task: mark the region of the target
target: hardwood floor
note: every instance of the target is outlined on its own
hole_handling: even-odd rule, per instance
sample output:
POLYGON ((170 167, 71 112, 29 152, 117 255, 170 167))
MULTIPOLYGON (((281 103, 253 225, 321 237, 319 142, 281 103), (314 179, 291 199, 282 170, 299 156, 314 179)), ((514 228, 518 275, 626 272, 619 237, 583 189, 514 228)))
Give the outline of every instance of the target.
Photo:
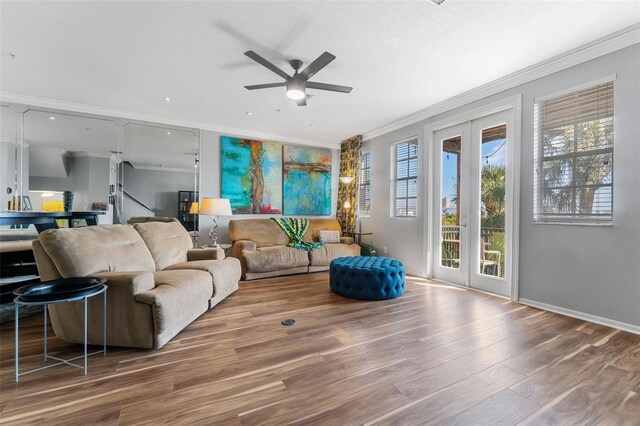
MULTIPOLYGON (((107 357, 91 357, 88 377, 72 367, 62 366, 23 376, 19 384, 13 383, 13 322, 1 327, 0 422, 6 424, 179 424, 253 425, 312 424, 335 425, 368 424, 526 425, 557 424, 639 425, 640 421, 640 336, 508 302, 502 299, 420 279, 409 278, 404 296, 384 302, 364 302, 343 298, 328 291, 328 274, 322 273, 241 283, 240 290, 213 310, 202 316, 159 351, 111 348, 107 357), (285 318, 294 318, 299 322, 290 328, 279 324, 285 318)), ((42 316, 21 321, 21 369, 42 365, 42 316)), ((61 355, 77 354, 79 347, 50 336, 49 349, 61 355)))

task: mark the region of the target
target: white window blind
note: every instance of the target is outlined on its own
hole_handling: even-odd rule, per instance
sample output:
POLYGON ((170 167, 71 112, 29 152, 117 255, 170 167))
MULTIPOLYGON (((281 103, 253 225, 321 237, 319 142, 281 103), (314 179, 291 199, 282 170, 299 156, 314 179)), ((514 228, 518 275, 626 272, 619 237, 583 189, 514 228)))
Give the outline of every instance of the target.
POLYGON ((536 102, 535 109, 535 133, 534 220, 540 222, 562 222, 562 223, 611 221, 613 217, 613 185, 614 113, 614 84, 610 81, 570 93, 536 102))
POLYGON ((392 212, 395 217, 413 217, 417 216, 417 186, 418 164, 418 144, 416 140, 405 142, 400 142, 394 145, 394 164, 392 180, 392 212))
POLYGON ((359 169, 358 185, 359 189, 358 200, 358 212, 362 215, 370 215, 371 197, 370 185, 371 179, 371 165, 370 152, 363 152, 362 158, 359 169))

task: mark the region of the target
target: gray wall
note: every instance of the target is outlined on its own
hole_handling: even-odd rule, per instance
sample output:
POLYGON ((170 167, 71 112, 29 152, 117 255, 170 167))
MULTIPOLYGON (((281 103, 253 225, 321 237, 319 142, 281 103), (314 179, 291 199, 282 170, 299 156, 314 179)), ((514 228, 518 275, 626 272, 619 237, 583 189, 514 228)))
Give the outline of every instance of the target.
POLYGON ((421 191, 419 216, 414 219, 389 218, 389 184, 390 144, 407 137, 417 136, 420 144, 422 173, 429 173, 424 167, 424 134, 426 125, 522 93, 523 106, 522 114, 521 155, 519 271, 520 298, 526 299, 635 325, 640 325, 640 56, 640 43, 632 46, 553 74, 370 140, 365 145, 371 151, 372 171, 372 210, 370 219, 362 219, 363 230, 375 232, 375 243, 378 248, 387 246, 389 255, 404 260, 409 271, 423 272, 425 262, 423 226, 424 218, 425 194, 421 191), (533 113, 534 99, 587 83, 617 73, 615 85, 614 226, 608 227, 533 224, 533 113))
POLYGON ((96 157, 70 157, 65 161, 68 161, 68 176, 65 178, 31 176, 29 189, 39 191, 47 190, 52 191, 73 191, 74 195, 73 210, 90 210, 92 202, 100 201, 104 202, 108 202, 109 170, 109 159, 96 157))
MULTIPOLYGON (((228 136, 251 139, 252 136, 224 134, 216 132, 201 130, 200 163, 200 182, 201 188, 200 197, 220 198, 220 136, 228 136)), ((336 212, 339 170, 339 150, 333 149, 332 154, 332 212, 336 212)), ((211 244, 208 235, 213 223, 211 217, 205 216, 200 216, 199 243, 201 245, 211 244)), ((228 234, 228 223, 231 218, 220 218, 218 232, 218 243, 226 243, 230 242, 228 234)), ((233 217, 233 220, 251 218, 267 218, 278 215, 238 215, 233 217)), ((322 217, 336 217, 334 215, 322 217)), ((304 216, 308 218, 311 216, 304 216)))
POLYGON ((194 187, 194 172, 190 172, 158 170, 134 169, 129 163, 125 163, 123 185, 125 190, 134 197, 150 208, 157 216, 178 217, 178 191, 193 191, 194 187))

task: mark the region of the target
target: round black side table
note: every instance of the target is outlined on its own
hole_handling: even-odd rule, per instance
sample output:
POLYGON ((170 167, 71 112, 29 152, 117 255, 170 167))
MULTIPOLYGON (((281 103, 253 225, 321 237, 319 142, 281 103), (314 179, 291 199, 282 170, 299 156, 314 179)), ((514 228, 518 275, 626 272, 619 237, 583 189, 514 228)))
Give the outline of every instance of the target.
POLYGON ((69 278, 50 281, 20 287, 13 292, 17 296, 14 300, 15 306, 15 381, 18 382, 20 376, 64 364, 83 369, 85 376, 88 371, 87 357, 93 355, 101 353, 106 356, 106 295, 107 287, 105 278, 83 277, 79 278, 69 278), (70 359, 64 359, 48 354, 47 345, 47 311, 48 305, 53 304, 79 301, 84 299, 84 354, 70 359), (19 373, 19 306, 43 305, 44 309, 44 360, 53 359, 59 362, 19 373), (95 296, 103 293, 103 350, 87 354, 87 302, 88 298, 95 296), (84 358, 84 364, 80 365, 72 362, 80 358, 84 358))

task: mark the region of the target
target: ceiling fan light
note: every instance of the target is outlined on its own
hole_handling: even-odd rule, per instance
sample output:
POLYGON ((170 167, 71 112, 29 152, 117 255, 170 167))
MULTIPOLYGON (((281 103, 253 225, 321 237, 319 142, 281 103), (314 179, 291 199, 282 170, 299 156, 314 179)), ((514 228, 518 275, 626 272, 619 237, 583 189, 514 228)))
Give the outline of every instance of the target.
POLYGON ((289 89, 291 90, 287 90, 287 96, 289 99, 296 100, 300 100, 304 98, 305 96, 305 92, 301 90, 297 89, 289 89))
POLYGON ((287 82, 287 98, 294 100, 300 100, 305 98, 305 82, 295 78, 287 82))

